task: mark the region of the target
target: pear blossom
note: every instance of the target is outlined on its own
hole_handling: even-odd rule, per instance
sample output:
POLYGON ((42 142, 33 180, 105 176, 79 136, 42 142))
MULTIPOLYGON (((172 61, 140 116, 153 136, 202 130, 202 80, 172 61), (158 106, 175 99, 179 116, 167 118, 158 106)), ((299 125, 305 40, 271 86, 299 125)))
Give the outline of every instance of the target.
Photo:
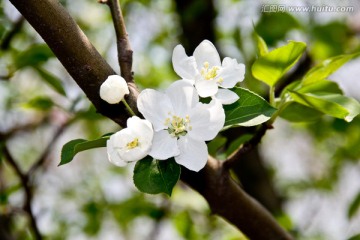
POLYGON ((158 160, 165 160, 169 158, 174 157, 177 163, 193 171, 198 171, 204 167, 207 161, 208 155, 208 150, 205 141, 213 140, 224 125, 225 117, 224 110, 221 103, 217 100, 213 100, 208 104, 199 103, 199 97, 192 83, 185 80, 173 82, 164 93, 151 89, 146 89, 141 92, 138 97, 137 104, 139 110, 145 118, 152 123, 154 131, 154 135, 151 149, 149 155, 158 160))
POLYGON ((192 56, 187 56, 184 47, 181 45, 177 45, 174 49, 172 59, 173 66, 176 73, 183 79, 190 80, 194 85, 200 97, 210 97, 218 99, 223 104, 231 104, 239 99, 238 95, 228 89, 228 88, 232 88, 239 82, 243 81, 245 72, 245 65, 237 62, 238 60, 227 57, 225 57, 221 63, 220 57, 214 45, 209 40, 203 40, 196 48, 192 56))
POLYGON ((107 142, 107 152, 109 161, 114 164, 118 166, 124 166, 128 163, 140 160, 146 156, 147 156, 151 148, 153 137, 153 131, 151 123, 148 121, 140 118, 135 115, 127 120, 127 128, 121 130, 112 135, 107 142))
POLYGON ((124 97, 124 95, 129 94, 129 89, 125 79, 118 75, 110 75, 102 84, 100 88, 100 96, 102 99, 110 104, 116 104, 120 102, 124 97))

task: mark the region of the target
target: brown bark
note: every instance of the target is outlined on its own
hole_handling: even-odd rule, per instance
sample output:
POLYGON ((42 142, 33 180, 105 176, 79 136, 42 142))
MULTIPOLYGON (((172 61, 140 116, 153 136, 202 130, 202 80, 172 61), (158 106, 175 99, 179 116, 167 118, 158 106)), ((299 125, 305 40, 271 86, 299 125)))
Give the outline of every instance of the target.
MULTIPOLYGON (((123 126, 125 126, 128 115, 124 108, 121 104, 113 105, 108 104, 99 97, 99 89, 103 81, 110 75, 115 74, 115 72, 93 46, 69 14, 57 0, 10 0, 14 5, 41 36, 80 87, 84 92, 100 113, 108 117, 123 126)), ((132 108, 136 109, 135 100, 137 91, 135 85, 130 82, 130 88, 132 93, 129 98, 132 108)))
MULTIPOLYGON (((55 0, 10 0, 13 4, 22 14, 42 37, 52 50, 73 78, 85 93, 90 100, 95 106, 99 112, 123 126, 128 116, 124 108, 119 105, 113 106, 107 104, 99 98, 99 87, 106 77, 114 72, 92 45, 65 9, 55 0)), ((182 175, 181 179, 194 189, 204 196, 213 212, 225 218, 252 239, 293 239, 290 235, 280 227, 272 217, 265 209, 249 196, 234 182, 230 178, 228 173, 219 162, 209 158, 209 161, 205 168, 198 173, 183 169, 182 175)), ((136 106, 136 98, 137 92, 136 87, 132 84, 132 94, 128 101, 132 107, 136 106)))

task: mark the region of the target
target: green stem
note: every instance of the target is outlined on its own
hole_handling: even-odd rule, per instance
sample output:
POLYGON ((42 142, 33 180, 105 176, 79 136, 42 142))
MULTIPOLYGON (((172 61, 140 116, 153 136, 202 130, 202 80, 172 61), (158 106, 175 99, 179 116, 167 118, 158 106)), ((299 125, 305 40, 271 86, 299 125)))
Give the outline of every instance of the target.
POLYGON ((273 86, 271 86, 269 92, 269 101, 271 106, 275 107, 275 87, 273 86))
POLYGON ((137 116, 136 115, 129 105, 128 104, 124 98, 121 100, 127 109, 129 113, 133 116, 137 116))
POLYGON ((273 124, 276 119, 287 105, 286 98, 282 98, 280 103, 279 103, 277 111, 275 112, 268 122, 269 125, 273 124))

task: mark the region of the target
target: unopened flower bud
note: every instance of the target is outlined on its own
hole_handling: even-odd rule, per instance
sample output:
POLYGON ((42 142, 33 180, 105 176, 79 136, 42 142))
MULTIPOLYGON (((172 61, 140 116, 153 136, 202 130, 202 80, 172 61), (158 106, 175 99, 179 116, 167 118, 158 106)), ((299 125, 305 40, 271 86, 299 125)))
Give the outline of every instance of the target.
POLYGON ((102 99, 110 104, 116 104, 120 102, 124 97, 124 95, 129 94, 129 89, 125 79, 118 75, 110 75, 101 86, 100 89, 100 96, 102 99))

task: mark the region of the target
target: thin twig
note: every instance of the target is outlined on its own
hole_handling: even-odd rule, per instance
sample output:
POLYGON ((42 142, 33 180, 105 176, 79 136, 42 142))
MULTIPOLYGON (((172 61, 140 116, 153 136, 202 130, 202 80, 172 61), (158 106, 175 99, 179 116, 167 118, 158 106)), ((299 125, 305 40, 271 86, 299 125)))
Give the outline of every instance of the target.
POLYGON ((40 232, 33 212, 31 207, 32 197, 32 192, 31 187, 29 183, 27 175, 23 173, 19 166, 14 159, 6 146, 3 146, 3 151, 5 158, 10 165, 14 170, 16 174, 19 178, 21 182, 21 184, 25 192, 24 209, 27 212, 30 219, 30 223, 36 240, 42 240, 42 236, 40 232))
POLYGON ((41 155, 36 162, 32 165, 27 173, 27 176, 30 178, 39 168, 44 166, 47 159, 50 153, 53 148, 53 146, 57 140, 66 129, 66 128, 74 122, 74 119, 72 119, 63 124, 58 128, 47 146, 41 155))
POLYGON ((121 76, 128 82, 133 82, 132 63, 132 59, 133 51, 132 51, 125 24, 121 9, 120 4, 118 0, 99 0, 100 4, 101 3, 107 4, 109 6, 113 21, 117 40, 118 59, 121 72, 121 76))
POLYGON ((258 145, 268 129, 272 128, 272 126, 267 124, 268 123, 263 123, 250 140, 245 143, 233 154, 226 160, 223 164, 224 169, 228 169, 233 167, 243 154, 247 153, 253 149, 254 147, 258 145))
POLYGON ((4 36, 3 40, 0 45, 0 49, 2 50, 6 50, 9 48, 10 44, 11 41, 16 34, 19 33, 25 21, 24 17, 22 15, 14 24, 12 29, 4 36))
POLYGON ((9 79, 14 75, 10 74, 6 74, 8 75, 0 75, 0 80, 5 81, 11 80, 9 79))
POLYGON ((10 138, 16 134, 20 132, 26 131, 30 131, 44 123, 49 119, 45 117, 46 118, 42 118, 39 120, 35 120, 37 121, 27 123, 23 125, 17 126, 14 127, 4 132, 0 132, 0 141, 5 141, 10 138))

